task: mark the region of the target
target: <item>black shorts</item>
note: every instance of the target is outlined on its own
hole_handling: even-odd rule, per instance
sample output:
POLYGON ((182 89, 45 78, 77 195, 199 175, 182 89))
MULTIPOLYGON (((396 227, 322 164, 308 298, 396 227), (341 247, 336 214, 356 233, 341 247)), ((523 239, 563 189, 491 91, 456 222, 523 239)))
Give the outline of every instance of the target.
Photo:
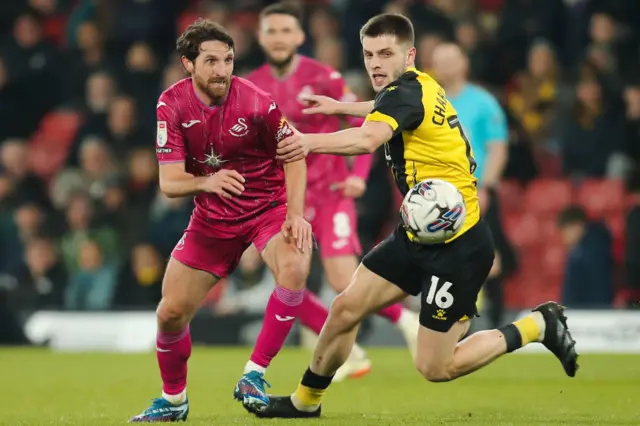
POLYGON ((420 323, 429 329, 446 333, 456 321, 477 316, 476 300, 493 264, 494 256, 494 244, 490 228, 481 220, 457 239, 447 244, 421 245, 410 241, 403 227, 399 226, 395 231, 366 255, 361 262, 371 271, 401 288, 405 292, 415 296, 421 293, 421 302, 420 323))

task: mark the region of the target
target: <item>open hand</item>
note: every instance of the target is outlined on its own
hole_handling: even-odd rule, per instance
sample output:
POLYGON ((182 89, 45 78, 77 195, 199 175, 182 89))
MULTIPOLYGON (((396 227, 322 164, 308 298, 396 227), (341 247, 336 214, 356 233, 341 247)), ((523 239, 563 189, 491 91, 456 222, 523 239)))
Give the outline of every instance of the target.
POLYGON ((362 196, 366 190, 366 181, 360 177, 356 176, 349 176, 342 182, 337 183, 332 186, 332 190, 341 190, 345 197, 354 198, 358 198, 362 196))
POLYGON ((282 227, 282 232, 286 241, 291 241, 292 238, 301 252, 305 252, 305 250, 312 250, 313 244, 311 225, 300 215, 294 215, 290 216, 288 215, 282 227))

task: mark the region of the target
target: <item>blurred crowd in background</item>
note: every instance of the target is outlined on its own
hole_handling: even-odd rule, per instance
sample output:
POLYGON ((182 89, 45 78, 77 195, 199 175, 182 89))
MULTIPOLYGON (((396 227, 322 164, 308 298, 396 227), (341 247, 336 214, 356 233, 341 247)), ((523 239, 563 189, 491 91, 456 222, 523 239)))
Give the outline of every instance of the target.
MULTIPOLYGON (((154 155, 156 101, 161 91, 185 76, 174 50, 176 36, 199 16, 223 23, 236 42, 236 75, 242 75, 264 63, 256 38, 258 11, 271 2, 252 0, 219 1, 155 0, 2 0, 0 7, 0 302, 22 310, 54 309, 77 310, 152 308, 159 302, 165 261, 187 225, 193 204, 191 199, 166 199, 157 189, 158 166, 154 155)), ((501 102, 509 121, 509 160, 499 190, 504 227, 515 254, 513 265, 505 274, 505 306, 517 309, 548 298, 560 299, 572 306, 632 306, 640 283, 640 179, 635 175, 640 158, 640 2, 636 0, 431 0, 421 1, 337 0, 329 1, 300 1, 307 38, 301 52, 342 71, 352 90, 363 100, 374 97, 363 69, 358 29, 372 16, 385 10, 410 15, 417 31, 417 68, 430 73, 432 50, 443 41, 456 40, 470 56, 470 80, 492 92, 501 102)), ((255 252, 249 250, 235 274, 211 294, 206 303, 220 313, 262 309, 273 283, 255 252)), ((366 194, 358 200, 360 236, 367 251, 397 219, 397 194, 382 158, 376 157, 366 194)), ((322 285, 322 279, 317 270, 310 280, 322 285)))

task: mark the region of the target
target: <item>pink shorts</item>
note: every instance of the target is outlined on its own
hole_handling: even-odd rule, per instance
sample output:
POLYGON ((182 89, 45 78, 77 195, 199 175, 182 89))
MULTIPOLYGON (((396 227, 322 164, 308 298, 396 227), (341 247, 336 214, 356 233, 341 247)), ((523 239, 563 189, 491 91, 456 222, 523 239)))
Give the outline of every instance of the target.
POLYGON ((308 204, 305 210, 305 217, 312 226, 314 235, 319 245, 321 258, 325 258, 349 255, 360 255, 362 250, 357 231, 357 214, 354 200, 350 198, 338 198, 340 199, 325 204, 317 205, 308 204))
POLYGON ((236 224, 226 228, 224 233, 218 232, 203 220, 193 215, 184 234, 173 250, 171 256, 180 262, 192 268, 209 272, 214 275, 221 278, 227 277, 237 266, 241 257, 250 244, 254 244, 259 252, 263 251, 269 241, 280 232, 286 217, 287 206, 283 204, 265 211, 256 217, 240 224, 236 224), (232 238, 227 237, 231 231, 236 236, 232 238))

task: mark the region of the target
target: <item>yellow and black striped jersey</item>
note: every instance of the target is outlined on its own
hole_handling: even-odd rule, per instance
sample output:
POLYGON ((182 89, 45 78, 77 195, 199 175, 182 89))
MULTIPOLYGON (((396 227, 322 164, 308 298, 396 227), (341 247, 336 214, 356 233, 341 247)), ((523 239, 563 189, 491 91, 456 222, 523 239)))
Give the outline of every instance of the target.
POLYGON ((414 68, 409 68, 400 78, 390 84, 377 94, 372 112, 366 117, 367 121, 385 122, 393 129, 393 136, 384 146, 386 160, 393 173, 396 182, 403 196, 416 184, 427 179, 440 179, 450 182, 458 188, 465 201, 467 213, 464 225, 460 231, 453 239, 463 234, 479 221, 480 213, 476 184, 477 180, 473 175, 476 165, 470 144, 463 131, 455 110, 446 97, 444 89, 426 73, 419 72, 414 68))

